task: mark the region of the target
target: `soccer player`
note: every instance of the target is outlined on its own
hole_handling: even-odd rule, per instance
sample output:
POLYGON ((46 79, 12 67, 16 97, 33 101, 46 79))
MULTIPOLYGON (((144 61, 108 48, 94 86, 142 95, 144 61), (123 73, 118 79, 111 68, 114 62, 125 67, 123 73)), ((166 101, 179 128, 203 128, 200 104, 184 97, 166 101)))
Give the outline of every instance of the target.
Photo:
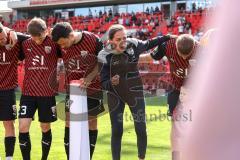
POLYGON ((191 35, 187 34, 183 34, 179 36, 171 36, 171 40, 168 41, 160 44, 158 46, 151 54, 145 54, 140 56, 141 61, 145 61, 149 62, 153 59, 156 60, 160 60, 165 56, 167 57, 170 63, 171 79, 172 86, 173 88, 172 90, 168 95, 169 112, 170 116, 173 112, 175 108, 179 98, 180 90, 189 71, 189 65, 195 54, 196 49, 199 45, 197 41, 195 41, 193 37, 191 35))
POLYGON ((112 131, 111 141, 112 157, 113 160, 120 160, 121 154, 121 143, 123 132, 123 115, 125 107, 125 103, 127 103, 129 107, 133 117, 134 121, 135 130, 137 137, 138 158, 141 160, 145 159, 145 157, 147 146, 147 137, 145 117, 145 103, 143 91, 143 86, 142 82, 137 65, 138 65, 139 55, 155 47, 160 43, 167 42, 170 38, 169 36, 157 37, 150 40, 144 41, 139 40, 132 38, 127 38, 127 35, 125 27, 121 25, 114 25, 109 28, 108 34, 109 44, 98 54, 99 61, 103 63, 103 67, 101 71, 101 80, 103 88, 108 91, 108 107, 109 105, 111 123, 112 131))
POLYGON ((16 102, 15 89, 17 86, 17 70, 18 60, 21 54, 20 53, 21 50, 20 43, 28 37, 24 37, 26 36, 16 34, 15 32, 5 27, 0 23, 0 68, 1 72, 0 79, 1 83, 0 84, 0 121, 3 121, 3 123, 5 130, 5 137, 4 141, 5 147, 5 152, 6 160, 12 160, 12 159, 14 152, 16 137, 15 139, 15 134, 14 119, 15 121, 17 115, 16 106, 16 102))
POLYGON ((20 100, 19 121, 19 143, 22 155, 23 160, 30 160, 31 154, 31 144, 29 132, 29 129, 35 113, 37 109, 42 133, 42 160, 47 160, 48 155, 50 150, 52 139, 51 126, 51 122, 57 121, 56 110, 56 103, 55 96, 57 93, 57 66, 58 58, 61 57, 61 52, 59 46, 54 42, 47 35, 47 28, 46 24, 42 19, 38 18, 34 18, 28 23, 27 30, 31 37, 23 42, 22 47, 25 63, 25 74, 23 84, 22 95, 20 100))
MULTIPOLYGON (((169 108, 169 115, 172 116, 175 109, 179 101, 180 90, 188 76, 190 65, 191 60, 193 60, 196 50, 199 46, 198 42, 194 40, 194 39, 191 35, 187 34, 183 34, 179 36, 172 36, 171 40, 168 41, 163 43, 160 43, 158 47, 150 54, 142 55, 141 60, 144 61, 149 61, 152 59, 159 60, 163 58, 165 56, 167 57, 170 63, 171 79, 172 89, 168 94, 167 100, 169 108)), ((176 156, 177 158, 179 153, 173 151, 172 155, 174 160, 176 156)), ((173 122, 174 124, 174 119, 173 122)))
MULTIPOLYGON (((100 82, 100 78, 98 75, 98 66, 97 55, 101 50, 103 45, 99 38, 95 35, 91 33, 83 31, 81 32, 74 32, 70 24, 66 22, 62 22, 55 25, 52 31, 52 39, 60 45, 62 49, 63 54, 62 58, 63 58, 66 74, 67 92, 66 102, 70 101, 69 100, 69 85, 72 80, 79 80, 82 87, 87 89, 87 97, 89 121, 89 127, 90 149, 90 157, 92 158, 96 143, 97 139, 98 132, 97 127, 97 115, 103 111, 103 106, 102 99, 103 99, 100 82)), ((64 141, 65 145, 66 153, 69 159, 69 121, 67 118, 66 124, 64 141)), ((66 112, 69 117, 69 105, 66 105, 66 112)))

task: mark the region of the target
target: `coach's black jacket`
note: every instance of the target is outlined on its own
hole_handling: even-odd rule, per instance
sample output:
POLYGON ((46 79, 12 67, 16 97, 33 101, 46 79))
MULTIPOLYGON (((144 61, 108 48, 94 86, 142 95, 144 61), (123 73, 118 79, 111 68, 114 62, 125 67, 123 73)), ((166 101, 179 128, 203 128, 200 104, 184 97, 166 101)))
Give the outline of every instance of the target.
POLYGON ((125 102, 131 104, 135 103, 135 98, 143 98, 143 86, 141 78, 139 73, 138 66, 137 67, 140 54, 157 46, 169 40, 171 38, 168 36, 163 36, 161 37, 157 37, 153 39, 145 41, 137 40, 139 39, 131 38, 127 39, 127 48, 124 53, 116 54, 111 48, 111 47, 107 46, 99 53, 98 58, 99 62, 103 64, 101 70, 101 82, 103 89, 111 92, 122 98, 121 99, 125 102), (119 84, 115 86, 112 86, 111 81, 111 77, 116 75, 120 75, 120 79, 119 84))

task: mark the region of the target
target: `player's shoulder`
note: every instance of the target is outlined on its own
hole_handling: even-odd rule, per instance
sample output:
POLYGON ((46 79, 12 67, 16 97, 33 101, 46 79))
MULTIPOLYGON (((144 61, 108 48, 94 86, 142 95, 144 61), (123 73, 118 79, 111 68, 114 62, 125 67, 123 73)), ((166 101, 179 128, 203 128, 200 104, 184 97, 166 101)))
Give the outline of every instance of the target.
POLYGON ((33 41, 31 37, 29 37, 29 38, 23 41, 22 44, 23 46, 26 45, 33 43, 33 41))
POLYGON ((167 41, 162 44, 161 47, 171 49, 169 50, 174 50, 176 47, 177 35, 176 37, 172 37, 167 41))
POLYGON ((83 36, 85 36, 89 38, 95 38, 93 39, 99 38, 96 34, 86 31, 82 31, 83 36))

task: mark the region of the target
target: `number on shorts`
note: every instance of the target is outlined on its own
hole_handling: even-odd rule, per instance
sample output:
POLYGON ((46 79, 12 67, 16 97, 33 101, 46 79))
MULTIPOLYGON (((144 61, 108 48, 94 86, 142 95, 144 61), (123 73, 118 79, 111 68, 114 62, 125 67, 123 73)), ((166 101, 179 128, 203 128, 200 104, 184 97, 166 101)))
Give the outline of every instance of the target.
POLYGON ((26 115, 27 107, 28 106, 21 106, 21 111, 20 115, 26 115))

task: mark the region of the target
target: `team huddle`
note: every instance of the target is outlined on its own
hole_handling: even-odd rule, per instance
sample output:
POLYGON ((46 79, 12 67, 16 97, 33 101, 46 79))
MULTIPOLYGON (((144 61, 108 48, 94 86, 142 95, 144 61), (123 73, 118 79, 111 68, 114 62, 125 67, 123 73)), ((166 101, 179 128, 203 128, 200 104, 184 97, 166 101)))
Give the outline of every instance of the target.
MULTIPOLYGON (((179 100, 181 88, 184 84, 190 66, 189 62, 194 56, 198 44, 191 35, 169 36, 171 35, 160 36, 149 40, 143 41, 133 38, 128 38, 126 29, 121 25, 112 25, 108 31, 108 41, 106 45, 103 44, 98 36, 86 31, 75 32, 69 23, 65 22, 57 23, 50 32, 47 27, 45 21, 39 18, 33 18, 29 23, 27 29, 28 35, 17 33, 12 30, 5 27, 0 24, 0 67, 1 71, 0 80, 0 120, 3 121, 5 132, 5 146, 6 160, 12 160, 16 141, 14 122, 18 114, 19 124, 19 129, 18 138, 23 160, 31 160, 31 142, 29 130, 36 111, 38 111, 38 118, 42 133, 42 160, 47 160, 51 146, 52 140, 51 123, 57 121, 56 102, 55 96, 58 92, 57 68, 59 60, 62 60, 65 68, 66 96, 66 102, 65 106, 66 118, 64 141, 65 151, 69 160, 69 120, 71 103, 69 103, 70 85, 71 81, 78 80, 81 87, 87 89, 87 97, 89 124, 90 158, 92 159, 98 135, 97 116, 104 111, 103 100, 103 92, 107 90, 107 98, 112 130, 111 140, 112 160, 120 160, 121 156, 121 144, 123 132, 123 121, 118 120, 123 118, 123 114, 126 102, 130 110, 133 115, 139 113, 144 116, 134 118, 134 123, 137 140, 138 156, 139 160, 144 160, 147 148, 147 136, 145 116, 145 103, 143 89, 143 85, 138 67, 138 61, 144 61, 159 60, 166 56, 170 63, 172 90, 168 95, 169 115, 172 116, 179 100), (17 115, 15 89, 18 85, 17 76, 17 68, 19 61, 24 61, 25 71, 19 110, 17 115), (151 54, 144 54, 147 50, 151 54)), ((173 150, 173 157, 176 157, 176 150, 173 150)))

